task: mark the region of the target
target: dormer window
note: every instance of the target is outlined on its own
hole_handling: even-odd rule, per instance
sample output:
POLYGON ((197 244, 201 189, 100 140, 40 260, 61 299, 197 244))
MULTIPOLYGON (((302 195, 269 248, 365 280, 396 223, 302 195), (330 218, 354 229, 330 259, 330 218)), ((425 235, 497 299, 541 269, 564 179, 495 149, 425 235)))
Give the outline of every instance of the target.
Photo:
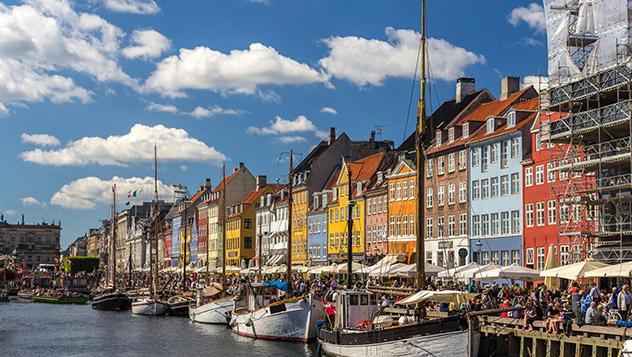
POLYGON ((516 124, 516 112, 514 111, 510 111, 507 117, 507 127, 514 127, 516 124))
POLYGON ((362 193, 362 183, 363 182, 359 181, 358 180, 356 189, 357 193, 356 191, 356 196, 360 196, 362 193))
POLYGON ((494 117, 490 117, 487 121, 486 133, 489 134, 493 133, 495 129, 495 119, 494 117))
POLYGON ((462 137, 465 138, 469 137, 469 123, 467 122, 463 124, 462 131, 462 137))
POLYGON ((441 145, 442 141, 442 135, 441 130, 437 130, 436 133, 436 145, 439 146, 441 145))
POLYGON ((455 142, 454 141, 454 127, 450 128, 449 129, 448 133, 449 139, 448 137, 449 143, 455 142))

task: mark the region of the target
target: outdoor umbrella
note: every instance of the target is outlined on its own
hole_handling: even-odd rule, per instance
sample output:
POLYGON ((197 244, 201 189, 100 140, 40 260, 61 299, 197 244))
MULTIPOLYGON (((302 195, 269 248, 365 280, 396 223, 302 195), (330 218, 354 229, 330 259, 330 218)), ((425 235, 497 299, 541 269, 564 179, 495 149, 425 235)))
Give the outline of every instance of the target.
POLYGON ((624 263, 619 264, 606 266, 601 268, 592 270, 584 274, 584 277, 588 278, 597 277, 632 277, 632 262, 628 262, 624 263))
POLYGON ((438 277, 443 278, 458 278, 463 273, 467 271, 476 271, 481 267, 478 263, 474 262, 472 262, 465 265, 453 268, 448 269, 438 273, 438 277))
POLYGON ((481 279, 481 274, 491 270, 496 270, 500 268, 500 266, 496 264, 492 263, 487 264, 482 266, 480 266, 476 269, 473 269, 461 272, 460 276, 465 279, 481 279))
MULTIPOLYGON (((551 269, 556 267, 556 259, 555 250, 553 245, 549 245, 546 261, 543 269, 551 269)), ((550 289, 560 288, 560 280, 556 277, 545 277, 544 281, 546 286, 550 289)))
MULTIPOLYGON (((341 263, 336 266, 334 271, 335 273, 344 274, 348 272, 348 267, 346 262, 342 263, 341 263)), ((361 270, 367 266, 364 265, 356 262, 352 262, 352 273, 355 273, 361 270)))
POLYGON ((530 281, 535 280, 539 278, 539 273, 535 270, 526 267, 518 266, 516 263, 511 265, 507 266, 489 270, 476 274, 476 277, 482 279, 510 279, 515 280, 530 281))
POLYGON ((558 267, 541 271, 540 274, 541 277, 552 277, 561 278, 569 280, 576 280, 585 277, 585 274, 594 270, 606 267, 608 267, 608 265, 604 263, 589 259, 587 260, 568 265, 558 267))

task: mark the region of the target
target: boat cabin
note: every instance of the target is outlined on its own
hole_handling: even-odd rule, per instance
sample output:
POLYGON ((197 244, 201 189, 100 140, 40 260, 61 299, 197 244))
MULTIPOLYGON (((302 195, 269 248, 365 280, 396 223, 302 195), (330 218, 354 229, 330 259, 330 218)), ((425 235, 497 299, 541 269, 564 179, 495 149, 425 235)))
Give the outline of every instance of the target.
POLYGON ((372 321, 379 310, 376 299, 376 295, 370 292, 357 290, 342 290, 337 292, 337 296, 335 300, 336 308, 335 328, 348 329, 352 329, 368 321, 372 321))

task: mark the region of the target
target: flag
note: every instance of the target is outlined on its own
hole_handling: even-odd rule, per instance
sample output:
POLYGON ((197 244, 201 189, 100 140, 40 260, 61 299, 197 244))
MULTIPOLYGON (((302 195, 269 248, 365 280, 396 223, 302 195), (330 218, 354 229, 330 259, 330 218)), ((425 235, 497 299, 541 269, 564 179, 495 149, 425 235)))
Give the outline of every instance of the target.
POLYGON ((321 302, 322 302, 325 308, 326 312, 329 316, 335 315, 336 314, 336 310, 335 306, 332 305, 323 298, 321 298, 321 302))
POLYGON ((127 198, 130 199, 131 197, 131 190, 129 191, 128 192, 127 198))
POLYGON ((138 196, 137 195, 137 191, 135 190, 132 195, 134 197, 138 196))
POLYGON ((126 206, 129 206, 130 205, 130 201, 127 201, 126 204, 126 206))

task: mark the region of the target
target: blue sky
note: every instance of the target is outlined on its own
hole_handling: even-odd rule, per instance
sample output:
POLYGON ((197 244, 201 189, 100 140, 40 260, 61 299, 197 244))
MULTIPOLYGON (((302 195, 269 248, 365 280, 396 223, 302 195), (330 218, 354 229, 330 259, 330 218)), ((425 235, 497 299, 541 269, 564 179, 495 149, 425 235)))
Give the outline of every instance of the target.
MULTIPOLYGON (((110 183, 117 182, 122 209, 129 190, 137 190, 140 198, 151 198, 152 144, 158 143, 161 196, 169 198, 171 183, 187 184, 193 193, 207 176, 217 183, 221 174, 221 161, 226 159, 229 169, 242 161, 256 174, 265 174, 272 180, 285 177, 287 162, 278 163, 279 154, 292 148, 306 155, 332 125, 356 139, 368 138, 370 131, 382 125, 382 137, 399 143, 414 126, 414 112, 405 126, 417 48, 420 4, 415 0, 208 0, 202 1, 100 0, 81 1, 35 0, 0 3, 0 151, 3 165, 0 181, 0 209, 8 220, 16 223, 24 213, 27 222, 63 220, 62 247, 109 215, 110 183)), ((454 96, 454 80, 461 75, 475 77, 479 88, 486 87, 498 96, 501 76, 514 75, 533 78, 546 73, 544 17, 540 3, 504 0, 464 1, 428 1, 428 30, 432 79, 431 108, 454 96)))

